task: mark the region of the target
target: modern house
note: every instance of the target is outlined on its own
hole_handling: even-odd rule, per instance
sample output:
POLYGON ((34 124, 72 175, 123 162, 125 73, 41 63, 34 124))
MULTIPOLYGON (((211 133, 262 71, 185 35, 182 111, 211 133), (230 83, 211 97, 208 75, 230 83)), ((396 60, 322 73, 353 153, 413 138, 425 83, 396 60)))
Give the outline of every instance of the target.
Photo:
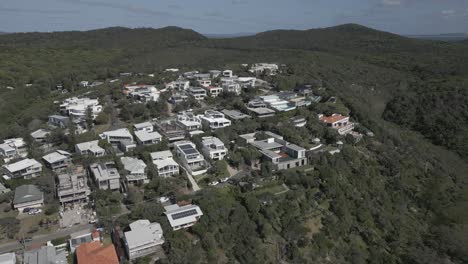
POLYGON ((120 150, 125 152, 130 150, 136 147, 133 137, 129 130, 126 128, 123 128, 119 129, 105 132, 101 134, 100 135, 101 138, 106 140, 115 147, 119 148, 120 150))
POLYGON ((154 152, 150 154, 154 165, 155 165, 158 171, 158 175, 161 177, 168 177, 173 176, 179 174, 179 167, 178 163, 174 161, 172 152, 168 150, 164 151, 154 152))
POLYGON ((160 95, 160 91, 153 85, 125 85, 123 91, 124 94, 128 96, 133 98, 138 101, 144 103, 152 101, 155 102, 159 100, 160 95))
POLYGON ((178 80, 171 82, 167 84, 166 83, 166 88, 173 89, 181 91, 188 90, 190 86, 190 82, 186 80, 182 79, 178 79, 178 80))
POLYGON ((204 112, 204 115, 198 115, 199 118, 204 126, 208 127, 213 130, 216 129, 223 128, 227 127, 231 125, 231 121, 225 118, 224 114, 220 112, 212 110, 208 110, 204 112))
POLYGON ((98 230, 92 232, 91 233, 89 229, 83 229, 85 230, 78 231, 70 234, 70 238, 68 241, 68 245, 72 253, 75 253, 76 249, 82 244, 91 242, 95 241, 100 242, 101 240, 101 236, 98 230))
POLYGON ((174 231, 184 228, 187 228, 192 226, 197 222, 203 214, 199 206, 195 205, 190 205, 180 206, 176 204, 172 204, 174 205, 164 206, 166 216, 170 224, 174 231))
POLYGON ((94 163, 89 166, 90 171, 93 176, 95 182, 99 189, 104 190, 118 190, 120 187, 120 175, 116 166, 114 162, 102 162, 100 163, 94 163))
POLYGON ((29 179, 40 176, 40 175, 42 171, 42 164, 37 161, 33 159, 24 159, 20 161, 18 161, 18 162, 6 165, 3 166, 5 174, 9 177, 12 178, 20 178, 29 179))
POLYGON ((231 110, 226 109, 222 110, 222 113, 229 118, 234 121, 237 120, 241 120, 246 118, 250 118, 252 117, 248 115, 241 112, 237 110, 231 110))
POLYGON ((208 167, 207 163, 203 157, 196 148, 195 144, 189 141, 179 141, 174 143, 174 146, 176 151, 176 155, 181 161, 184 168, 192 175, 198 175, 206 173, 208 167))
POLYGON ((61 205, 88 202, 88 197, 91 192, 89 187, 87 183, 87 178, 85 169, 81 166, 76 166, 65 173, 58 175, 57 190, 57 196, 61 205))
POLYGON ((94 120, 101 111, 102 111, 102 107, 99 103, 99 99, 81 98, 73 97, 67 99, 60 105, 60 109, 61 113, 70 116, 72 116, 77 119, 85 119, 87 114, 88 109, 91 111, 92 117, 94 120))
POLYGON ((224 77, 231 78, 233 77, 233 71, 231 70, 224 70, 222 73, 223 78, 224 77))
POLYGON ((233 93, 237 95, 240 95, 242 91, 242 87, 241 86, 237 81, 237 76, 236 78, 230 77, 225 77, 221 78, 221 87, 222 87, 224 92, 229 93, 233 93))
POLYGON ((177 114, 177 123, 185 130, 190 132, 191 131, 199 130, 203 127, 202 126, 200 118, 193 114, 193 112, 189 111, 184 111, 177 114))
POLYGON ((63 128, 63 129, 68 127, 70 119, 68 116, 56 115, 51 115, 49 116, 48 117, 48 123, 49 125, 54 127, 63 128))
POLYGON ((307 124, 307 120, 304 117, 300 116, 295 116, 290 119, 292 123, 295 127, 303 127, 307 124))
POLYGON ((180 122, 174 119, 166 119, 168 120, 163 120, 156 122, 156 126, 159 132, 171 142, 179 140, 184 139, 186 133, 183 127, 180 122))
POLYGON ((156 222, 152 223, 151 224, 149 220, 144 219, 138 220, 130 224, 130 231, 125 232, 124 235, 125 247, 130 260, 134 260, 134 259, 155 253, 157 251, 157 247, 164 243, 163 231, 160 224, 156 222))
POLYGON ((354 123, 353 123, 349 121, 349 117, 338 114, 335 113, 330 116, 326 116, 322 114, 318 115, 319 120, 325 123, 326 123, 327 126, 337 130, 340 135, 344 135, 349 133, 353 131, 354 127, 354 123))
POLYGON ((275 170, 280 170, 293 168, 303 166, 308 164, 308 160, 306 156, 306 149, 296 145, 288 142, 284 140, 282 136, 281 136, 268 131, 262 133, 268 138, 264 139, 257 139, 259 132, 241 135, 240 136, 246 143, 250 144, 258 149, 263 155, 264 159, 271 162, 275 166, 275 170))
POLYGON ((28 152, 27 149, 27 145, 23 138, 12 138, 10 139, 5 139, 3 143, 1 144, 0 145, 0 156, 2 156, 5 162, 8 162, 14 159, 19 158, 23 158, 27 157, 28 152))
POLYGON ((202 139, 202 143, 203 147, 202 151, 205 156, 205 157, 209 158, 213 160, 223 160, 225 156, 226 156, 228 151, 223 142, 219 139, 215 137, 203 137, 202 139))
POLYGON ((134 132, 139 131, 153 132, 154 130, 153 125, 149 122, 142 122, 144 123, 133 124, 134 132))
POLYGON ((255 63, 257 64, 253 64, 249 70, 249 72, 256 74, 264 73, 267 74, 271 75, 275 75, 279 69, 278 65, 277 64, 263 63, 255 63))
POLYGON ((52 170, 52 171, 57 172, 61 171, 67 168, 71 165, 72 165, 72 156, 69 152, 61 150, 58 150, 54 152, 46 155, 42 157, 45 163, 46 167, 47 167, 52 170))
POLYGON ((206 88, 210 97, 216 97, 220 95, 223 91, 223 88, 221 87, 210 86, 206 88))
POLYGON ((50 134, 51 133, 49 130, 43 129, 38 129, 30 134, 34 141, 40 144, 41 144, 45 143, 47 138, 50 134))
POLYGON ((105 150, 98 145, 99 142, 100 141, 97 140, 93 141, 80 143, 75 145, 75 152, 81 155, 89 155, 97 157, 100 157, 105 155, 105 150))
POLYGON ((189 95, 191 95, 194 99, 199 100, 204 100, 206 96, 207 98, 207 93, 205 89, 201 87, 190 87, 188 90, 189 95))
POLYGON ((210 79, 200 79, 202 80, 197 80, 198 85, 199 85, 205 88, 209 87, 212 83, 210 79))
POLYGON ((21 212, 26 208, 37 208, 43 206, 44 202, 44 196, 42 192, 34 185, 21 185, 15 189, 15 192, 13 202, 13 208, 21 212))
POLYGON ((105 246, 99 241, 94 241, 92 242, 84 243, 77 248, 76 253, 77 264, 88 264, 92 263, 101 264, 119 264, 119 262, 114 245, 113 244, 109 244, 105 246))
POLYGON ((247 108, 251 113, 260 118, 271 117, 275 115, 275 111, 266 107, 260 107, 256 108, 247 108))
POLYGON ((59 249, 53 246, 43 246, 39 248, 24 252, 23 260, 23 264, 58 264, 67 263, 67 252, 65 248, 59 249))
POLYGON ((140 130, 142 131, 137 131, 135 132, 135 136, 139 145, 147 145, 156 144, 162 141, 162 136, 157 132, 156 131, 152 132, 148 132, 145 130, 140 130))
POLYGON ((128 157, 121 157, 121 161, 124 167, 126 174, 125 179, 126 177, 126 182, 130 184, 138 184, 147 183, 148 181, 146 170, 147 165, 141 160, 136 158, 128 157))

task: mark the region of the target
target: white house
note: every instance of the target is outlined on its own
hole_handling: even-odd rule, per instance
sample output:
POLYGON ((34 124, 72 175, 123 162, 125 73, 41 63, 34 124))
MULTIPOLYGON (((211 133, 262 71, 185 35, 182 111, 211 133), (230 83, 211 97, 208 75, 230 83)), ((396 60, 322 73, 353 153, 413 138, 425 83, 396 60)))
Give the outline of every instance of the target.
POLYGON ((201 86, 206 88, 210 86, 212 83, 213 82, 209 79, 203 79, 201 80, 197 80, 197 83, 201 86))
POLYGON ((67 128, 70 120, 68 116, 56 115, 51 115, 49 116, 48 117, 48 123, 50 126, 62 128, 67 128))
POLYGON ((106 140, 115 147, 116 147, 125 152, 130 150, 136 147, 133 137, 129 130, 126 128, 122 128, 117 130, 109 131, 105 132, 101 134, 100 135, 101 138, 106 140))
POLYGON ((13 159, 18 158, 23 158, 27 157, 28 152, 27 151, 27 145, 23 138, 13 138, 9 139, 5 139, 3 143, 1 144, 0 145, 0 156, 2 156, 3 157, 5 162, 8 162, 13 159))
POLYGON ((143 103, 150 102, 148 101, 153 101, 155 102, 159 100, 160 95, 160 91, 153 85, 125 85, 124 88, 123 93, 128 96, 133 98, 143 103))
POLYGON ((133 260, 137 258, 152 254, 156 252, 158 246, 164 243, 163 231, 160 224, 156 222, 152 223, 149 220, 143 219, 130 223, 130 231, 125 232, 124 235, 125 247, 130 260, 133 260))
POLYGON ((42 164, 37 161, 33 159, 24 159, 20 161, 18 161, 18 162, 6 165, 3 166, 6 175, 11 178, 20 178, 29 179, 40 176, 40 175, 42 171, 42 164))
POLYGON ((67 168, 72 164, 72 160, 71 156, 72 156, 69 152, 61 150, 57 150, 57 151, 48 154, 42 157, 42 158, 45 162, 46 166, 55 172, 63 170, 67 168))
POLYGON ((350 122, 348 116, 344 116, 336 113, 330 116, 326 116, 322 114, 318 115, 319 120, 325 123, 326 123, 327 126, 337 130, 340 135, 344 135, 349 133, 353 131, 354 127, 354 123, 350 122))
POLYGON ((166 83, 166 88, 171 89, 180 90, 178 91, 183 91, 188 90, 190 86, 190 82, 188 80, 181 79, 174 81, 167 84, 166 83))
POLYGON ((147 165, 141 160, 136 158, 128 157, 121 157, 121 161, 124 167, 124 169, 126 173, 126 179, 127 183, 134 184, 138 184, 147 183, 148 181, 146 170, 147 165))
POLYGON ((233 77, 233 71, 231 70, 224 70, 222 73, 223 78, 224 77, 231 78, 233 77))
POLYGON ((75 152, 81 155, 89 155, 97 157, 100 157, 105 155, 105 150, 98 145, 99 140, 97 140, 93 141, 80 143, 75 145, 75 152))
POLYGON ((221 87, 210 86, 206 88, 210 97, 216 97, 220 95, 223 91, 223 88, 221 87))
POLYGON ((184 130, 189 131, 200 130, 202 126, 200 118, 195 115, 190 111, 184 111, 177 114, 177 122, 184 130))
POLYGON ((140 131, 153 132, 154 130, 153 125, 149 122, 144 122, 142 123, 134 124, 134 126, 133 126, 135 133, 136 131, 140 131))
POLYGON ((188 90, 189 95, 190 95, 196 99, 197 100, 204 100, 205 97, 207 97, 207 93, 205 89, 201 87, 190 87, 188 90))
POLYGON ((249 70, 252 73, 258 74, 261 73, 266 73, 270 75, 275 75, 277 72, 279 68, 277 64, 261 63, 255 63, 257 64, 253 64, 249 70))
POLYGON ((43 129, 38 129, 30 134, 30 135, 33 139, 35 142, 40 143, 40 144, 45 143, 47 136, 50 135, 51 132, 49 130, 43 129))
POLYGON ((156 144, 162 141, 162 136, 157 132, 156 131, 152 132, 148 132, 145 130, 141 130, 143 131, 137 131, 135 132, 135 136, 137 140, 138 144, 143 145, 147 145, 156 144))
POLYGON ((222 87, 224 92, 235 93, 233 94, 240 95, 242 91, 242 89, 241 85, 237 82, 237 77, 233 78, 224 77, 222 78, 221 79, 221 87, 222 87))
POLYGON ((226 156, 228 151, 223 142, 219 139, 215 137, 203 137, 202 140, 203 149, 202 150, 205 156, 213 160, 223 160, 225 156, 226 156))
POLYGON ((92 115, 92 119, 96 118, 98 114, 102 111, 102 107, 99 103, 98 99, 82 98, 73 97, 65 100, 60 106, 60 111, 64 114, 68 114, 66 115, 72 116, 78 119, 83 119, 86 117, 86 113, 90 108, 92 115))
POLYGON ((181 160, 182 164, 187 171, 192 175, 198 175, 206 173, 208 167, 207 163, 203 157, 196 148, 195 144, 189 141, 179 141, 174 143, 175 148, 177 157, 181 160))
POLYGON ((154 152, 150 154, 154 165, 155 165, 158 171, 158 175, 162 177, 168 177, 179 174, 179 165, 175 162, 173 158, 173 154, 168 150, 164 151, 154 152))
POLYGON ((174 231, 184 228, 192 227, 200 218, 203 214, 199 206, 195 205, 190 205, 180 206, 176 204, 172 204, 174 205, 165 206, 165 213, 168 220, 170 224, 174 231))
POLYGON ((212 110, 209 110, 205 111, 204 115, 198 115, 202 122, 202 124, 208 127, 213 130, 216 129, 223 128, 227 127, 231 125, 231 121, 229 119, 225 118, 224 114, 220 112, 212 110))
POLYGON ((99 189, 104 190, 118 190, 120 187, 120 175, 114 162, 104 162, 98 163, 91 164, 89 168, 94 178, 95 182, 99 189))
POLYGON ((13 207, 21 212, 26 208, 34 208, 41 207, 44 203, 44 196, 42 192, 34 185, 21 185, 16 188, 13 201, 13 207))

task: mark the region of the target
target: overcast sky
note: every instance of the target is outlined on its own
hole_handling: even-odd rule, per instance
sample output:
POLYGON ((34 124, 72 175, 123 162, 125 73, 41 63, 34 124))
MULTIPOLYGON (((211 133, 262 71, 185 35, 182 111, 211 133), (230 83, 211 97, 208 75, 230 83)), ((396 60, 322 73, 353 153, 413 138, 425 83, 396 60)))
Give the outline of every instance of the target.
POLYGON ((84 30, 115 26, 138 27, 152 27, 157 28, 171 25, 194 29, 201 33, 226 33, 257 32, 275 29, 305 29, 330 26, 347 23, 357 23, 382 30, 403 34, 468 33, 468 0, 0 0, 0 31, 11 32, 84 30))

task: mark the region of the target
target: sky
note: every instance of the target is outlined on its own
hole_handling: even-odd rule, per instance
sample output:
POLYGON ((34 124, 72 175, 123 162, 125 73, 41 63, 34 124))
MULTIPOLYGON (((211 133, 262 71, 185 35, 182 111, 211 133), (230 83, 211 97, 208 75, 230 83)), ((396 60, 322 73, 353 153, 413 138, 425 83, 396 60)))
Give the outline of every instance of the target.
POLYGON ((356 23, 377 29, 405 35, 416 34, 468 33, 468 0, 0 0, 0 32, 13 32, 86 30, 116 26, 132 27, 149 27, 158 28, 168 26, 176 26, 192 29, 203 34, 220 34, 253 33, 276 29, 305 29, 326 27, 348 23, 356 23))

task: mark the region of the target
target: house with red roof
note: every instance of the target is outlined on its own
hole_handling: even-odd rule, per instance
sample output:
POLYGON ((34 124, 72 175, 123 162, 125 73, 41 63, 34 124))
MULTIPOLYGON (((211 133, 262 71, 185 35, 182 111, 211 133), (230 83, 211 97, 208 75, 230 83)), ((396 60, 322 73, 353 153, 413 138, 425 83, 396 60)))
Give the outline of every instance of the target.
POLYGON ((93 242, 88 242, 80 245, 76 250, 76 256, 78 264, 119 264, 117 254, 113 244, 111 244, 104 246, 101 242, 97 241, 91 241, 93 242))
POLYGON ((318 115, 319 120, 327 124, 327 126, 337 130, 340 135, 344 135, 349 133, 353 131, 354 127, 354 123, 350 122, 349 120, 349 116, 344 116, 340 114, 335 113, 330 116, 326 116, 322 114, 318 115))

